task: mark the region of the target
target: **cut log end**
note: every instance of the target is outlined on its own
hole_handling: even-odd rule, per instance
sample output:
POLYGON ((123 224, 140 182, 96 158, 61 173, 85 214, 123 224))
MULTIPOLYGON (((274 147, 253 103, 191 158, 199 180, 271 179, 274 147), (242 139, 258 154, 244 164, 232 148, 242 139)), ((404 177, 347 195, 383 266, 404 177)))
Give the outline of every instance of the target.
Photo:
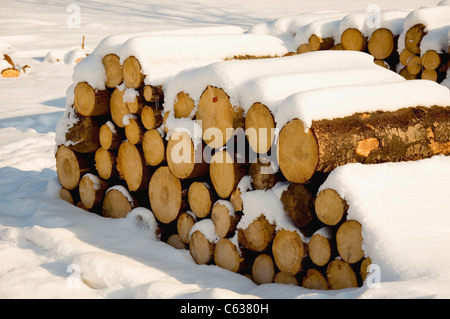
POLYGON ((211 213, 211 220, 214 222, 215 230, 219 238, 227 237, 234 233, 238 222, 240 220, 239 215, 235 214, 235 212, 230 210, 228 206, 218 201, 213 206, 211 213))
POLYGON ((103 65, 106 73, 106 80, 105 85, 109 88, 114 88, 121 84, 123 80, 123 75, 122 66, 120 62, 120 58, 115 54, 107 54, 102 60, 103 65))
POLYGON ((310 268, 305 275, 302 280, 302 287, 309 289, 320 290, 327 290, 329 289, 327 280, 325 276, 319 271, 317 270, 318 269, 310 268))
POLYGON ((343 260, 336 259, 329 263, 327 270, 327 278, 328 284, 331 289, 342 289, 356 287, 358 286, 356 277, 355 273, 351 267, 349 263, 343 260))
POLYGON ((183 207, 183 194, 180 180, 176 176, 171 173, 170 169, 166 166, 160 166, 154 173, 151 178, 149 185, 149 198, 152 211, 160 222, 167 224, 175 220, 183 207))
POLYGON ((252 277, 255 283, 259 285, 273 282, 275 277, 275 266, 273 261, 269 254, 260 254, 254 261, 252 268, 252 277))
POLYGON ((300 271, 302 267, 302 263, 304 252, 303 242, 299 234, 295 231, 289 231, 282 229, 276 233, 273 241, 272 248, 272 252, 274 257, 275 263, 279 270, 295 275, 300 271))
POLYGON ((353 28, 349 28, 344 31, 341 36, 341 43, 345 51, 346 50, 361 51, 365 51, 367 46, 367 40, 365 36, 357 29, 353 28))
POLYGON ((226 150, 222 150, 217 152, 212 156, 209 167, 209 173, 211 181, 216 192, 219 197, 223 199, 228 199, 232 193, 236 188, 238 183, 241 179, 247 172, 247 165, 244 163, 238 163, 236 159, 226 150))
POLYGON ((131 88, 138 89, 142 87, 144 83, 144 76, 142 72, 140 63, 136 57, 131 56, 124 60, 123 67, 123 81, 127 88, 131 88))
POLYGON ((212 200, 212 195, 210 190, 207 185, 201 182, 193 182, 190 186, 188 192, 188 200, 191 211, 199 218, 205 218, 210 214, 213 203, 212 200))
POLYGON ((109 114, 110 110, 110 98, 108 90, 96 90, 86 82, 81 82, 76 85, 74 92, 74 104, 77 111, 80 115, 85 116, 96 116, 109 114))
POLYGON ((247 228, 244 229, 240 228, 238 230, 238 238, 241 245, 247 249, 257 252, 262 252, 266 250, 272 242, 275 235, 275 229, 273 225, 272 226, 263 214, 249 224, 247 228))
POLYGON ((127 216, 130 211, 134 208, 134 203, 129 200, 122 192, 116 189, 109 189, 104 197, 102 208, 103 216, 113 218, 123 218, 127 216))
POLYGON ((77 187, 82 175, 90 170, 90 162, 86 158, 79 154, 71 150, 67 147, 63 145, 58 147, 56 155, 56 166, 57 174, 60 184, 65 188, 69 190, 73 190, 77 187))
POLYGON ((140 148, 128 141, 124 141, 120 146, 118 151, 117 160, 117 166, 122 178, 126 181, 128 189, 133 192, 134 191, 139 191, 147 189, 150 175, 141 148, 140 148))
POLYGON ((196 263, 200 265, 210 264, 214 260, 214 256, 215 244, 210 242, 201 232, 197 230, 191 235, 189 243, 190 253, 196 263))
POLYGON ((165 142, 158 131, 155 129, 150 129, 145 132, 142 139, 142 148, 144 155, 145 160, 148 165, 153 166, 157 166, 161 164, 165 161, 165 157, 166 149, 165 142))
POLYGON ((275 130, 275 124, 273 116, 268 108, 264 105, 260 103, 254 103, 250 108, 247 113, 245 117, 245 130, 248 142, 251 148, 257 153, 264 154, 268 152, 274 140, 275 130))
POLYGON ((364 252, 362 248, 363 237, 362 236, 362 227, 360 223, 354 220, 348 220, 338 227, 336 234, 336 243, 338 252, 342 259, 347 262, 351 264, 355 263, 361 260, 364 256, 364 252))
POLYGON ((286 124, 282 129, 279 135, 278 150, 278 162, 281 171, 288 181, 295 183, 304 183, 312 177, 318 164, 319 158, 317 141, 313 133, 309 129, 306 133, 303 123, 299 119, 294 119, 286 124))
POLYGON ((333 226, 338 224, 342 219, 347 210, 348 206, 335 190, 331 189, 323 189, 317 196, 315 200, 315 209, 316 215, 320 221, 327 225, 333 226))
POLYGON ((6 68, 8 69, 3 69, 0 73, 2 78, 12 78, 19 77, 20 75, 20 71, 16 69, 12 68, 6 68))
POLYGON ((395 38, 391 30, 384 28, 379 28, 373 32, 368 42, 368 51, 375 59, 382 60, 389 58, 395 50, 395 38))
POLYGON ((414 54, 420 54, 420 44, 422 40, 426 33, 425 29, 425 25, 421 24, 417 24, 407 30, 405 34, 405 45, 406 49, 414 54))
POLYGON ((184 92, 179 92, 176 97, 176 101, 174 104, 174 114, 175 118, 188 118, 191 114, 195 106, 193 99, 190 97, 188 93, 184 92))
POLYGON ((234 272, 240 271, 242 264, 244 260, 240 255, 238 249, 235 244, 231 242, 228 238, 223 238, 218 241, 215 248, 214 257, 215 264, 220 267, 228 270, 234 272))
POLYGON ((196 221, 196 219, 190 214, 185 212, 181 214, 180 215, 177 220, 177 231, 179 235, 181 240, 186 244, 188 244, 190 239, 190 232, 196 221))

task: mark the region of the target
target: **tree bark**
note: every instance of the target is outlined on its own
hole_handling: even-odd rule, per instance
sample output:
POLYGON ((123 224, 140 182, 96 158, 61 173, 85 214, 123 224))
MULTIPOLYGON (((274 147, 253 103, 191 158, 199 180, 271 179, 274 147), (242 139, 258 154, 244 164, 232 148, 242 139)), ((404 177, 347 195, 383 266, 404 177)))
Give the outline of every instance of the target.
POLYGON ((296 226, 302 229, 312 224, 315 219, 314 204, 314 197, 306 187, 302 184, 291 183, 288 187, 281 195, 281 202, 283 203, 284 209, 288 214, 290 218, 296 226))
POLYGON ((101 125, 99 120, 96 118, 88 116, 82 116, 80 115, 77 122, 69 129, 65 136, 66 140, 71 143, 67 146, 72 150, 79 153, 92 153, 96 151, 100 146, 99 135, 101 125))

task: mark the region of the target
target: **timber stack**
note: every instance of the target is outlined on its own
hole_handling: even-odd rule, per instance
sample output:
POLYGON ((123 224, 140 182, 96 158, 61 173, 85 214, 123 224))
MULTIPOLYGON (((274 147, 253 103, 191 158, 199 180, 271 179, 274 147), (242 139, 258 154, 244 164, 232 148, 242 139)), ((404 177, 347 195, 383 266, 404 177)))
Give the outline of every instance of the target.
POLYGON ((85 210, 110 218, 123 218, 135 208, 146 207, 153 213, 158 223, 159 238, 177 248, 188 249, 195 263, 213 265, 250 277, 257 284, 274 282, 295 284, 314 289, 335 289, 362 286, 370 260, 362 249, 362 224, 347 217, 348 204, 333 190, 318 191, 328 174, 336 167, 350 163, 377 163, 416 160, 450 152, 450 93, 444 87, 432 82, 407 81, 396 73, 377 67, 368 55, 360 52, 319 52, 314 55, 291 55, 279 40, 270 36, 216 34, 212 36, 151 36, 105 41, 101 47, 77 64, 74 83, 68 91, 66 111, 57 126, 56 166, 62 198, 85 210), (191 63, 176 60, 179 48, 196 42, 199 51, 186 53, 192 58, 191 63), (313 80, 326 63, 333 64, 335 69, 326 80, 316 84, 313 80), (216 38, 215 51, 205 54, 204 47, 216 38), (329 104, 330 100, 344 106, 339 114, 329 104), (307 104, 322 99, 322 111, 307 104), (359 98, 349 99, 356 84, 360 93, 359 98), (148 48, 154 46, 158 48, 152 57, 148 48), (286 91, 292 81, 300 84, 286 91), (393 92, 397 95, 394 102, 388 102, 393 92), (434 93, 424 99, 424 91, 434 93), (103 71, 96 74, 85 70, 99 70, 103 71))

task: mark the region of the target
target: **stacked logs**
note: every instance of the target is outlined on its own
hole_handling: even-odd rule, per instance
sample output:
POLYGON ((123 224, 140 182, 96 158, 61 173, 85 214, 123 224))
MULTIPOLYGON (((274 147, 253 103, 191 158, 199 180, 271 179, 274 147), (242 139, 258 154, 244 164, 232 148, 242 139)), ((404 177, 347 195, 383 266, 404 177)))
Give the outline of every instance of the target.
MULTIPOLYGON (((61 197, 83 209, 109 218, 123 218, 135 207, 146 207, 152 211, 158 223, 160 239, 177 248, 188 249, 196 264, 213 264, 250 277, 258 284, 269 282, 297 283, 309 288, 320 289, 354 287, 362 284, 367 262, 363 260, 361 225, 345 216, 346 204, 316 192, 330 170, 327 159, 339 166, 356 159, 362 162, 371 154, 389 139, 389 133, 375 145, 373 137, 366 137, 365 133, 396 124, 403 129, 410 121, 396 121, 400 118, 421 118, 419 111, 427 113, 424 119, 425 135, 420 132, 419 139, 426 135, 426 145, 433 139, 432 152, 419 153, 404 159, 418 159, 440 153, 450 154, 447 111, 439 108, 434 113, 421 110, 407 110, 405 114, 365 114, 351 118, 354 122, 337 120, 314 124, 311 131, 306 132, 299 120, 292 120, 282 128, 279 138, 279 171, 275 169, 273 156, 266 159, 273 136, 263 137, 265 148, 260 147, 260 133, 255 141, 243 131, 251 114, 233 106, 224 90, 208 85, 200 96, 197 106, 187 94, 178 93, 172 118, 161 107, 166 95, 162 87, 145 85, 141 70, 136 72, 136 58, 122 64, 117 56, 107 54, 103 60, 106 76, 105 90, 96 90, 86 82, 78 82, 74 89, 74 102, 66 111, 67 131, 64 137, 66 142, 58 145, 56 156, 57 175, 62 186, 61 197), (262 212, 249 221, 249 216, 255 214, 248 202, 248 195, 254 192, 270 195, 271 204, 281 207, 279 216, 284 216, 291 222, 288 227, 262 212), (332 160, 334 152, 326 152, 330 145, 342 146, 345 155, 350 153, 343 143, 334 143, 333 135, 354 139, 354 134, 339 131, 340 127, 362 128, 363 133, 352 157, 340 157, 338 162, 332 160), (310 153, 315 148, 318 156, 305 156, 311 163, 297 157, 304 151, 310 153), (191 118, 194 109, 194 118, 203 122, 199 135, 191 118), (340 217, 326 219, 330 211, 341 210, 340 217), (301 178, 292 177, 285 163, 291 163, 293 170, 301 178), (256 159, 250 160, 248 154, 250 149, 257 153, 256 159), (305 165, 312 169, 305 173, 298 169, 305 165), (431 123, 444 123, 440 125, 425 129, 431 123), (204 134, 208 129, 222 134, 204 134), (287 185, 280 194, 279 184, 287 185), (243 147, 232 147, 243 142, 243 147)), ((254 109, 256 119, 274 123, 274 116, 262 106, 254 109)), ((384 160, 394 160, 387 154, 381 154, 384 160)), ((399 134, 398 138, 408 139, 409 135, 399 134)))
MULTIPOLYGON (((440 16, 445 19, 444 13, 449 11, 449 6, 444 6, 417 9, 410 12, 412 20, 419 16, 415 24, 404 29, 402 25, 408 18, 407 13, 387 11, 379 14, 382 26, 374 28, 368 33, 366 23, 345 28, 341 34, 322 38, 319 34, 307 34, 308 42, 300 43, 297 48, 297 54, 320 50, 352 50, 366 52, 374 57, 374 63, 398 73, 406 79, 425 79, 440 83, 445 79, 449 63, 448 32, 449 28, 448 21, 439 22, 440 16), (441 10, 436 19, 430 20, 438 26, 430 28, 424 21, 420 23, 421 11, 441 10), (422 40, 427 37, 436 43, 425 52, 421 52, 420 47, 422 40), (390 21, 386 21, 390 15, 394 16, 390 21)), ((343 23, 345 19, 352 20, 352 13, 340 20, 343 23)), ((366 19, 370 19, 370 14, 363 15, 366 19)))

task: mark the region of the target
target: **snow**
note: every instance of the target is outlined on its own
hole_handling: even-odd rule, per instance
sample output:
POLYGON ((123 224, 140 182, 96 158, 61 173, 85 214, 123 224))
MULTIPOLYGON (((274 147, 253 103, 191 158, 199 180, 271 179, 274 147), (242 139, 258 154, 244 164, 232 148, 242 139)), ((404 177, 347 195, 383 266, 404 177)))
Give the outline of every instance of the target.
POLYGON ((361 83, 373 83, 381 81, 404 81, 403 77, 384 68, 378 66, 373 63, 373 57, 365 53, 352 51, 322 51, 287 57, 255 60, 249 61, 230 61, 213 63, 206 66, 182 71, 172 78, 167 87, 165 93, 164 112, 170 112, 169 118, 174 114, 173 109, 177 94, 181 92, 188 93, 196 107, 205 88, 209 85, 223 89, 228 95, 233 106, 242 108, 245 114, 255 102, 263 103, 275 114, 278 103, 288 96, 294 93, 321 87, 361 83))
MULTIPOLYGON (((341 197, 346 200, 349 206, 347 219, 353 219, 362 223, 363 247, 366 255, 370 257, 373 263, 378 264, 382 272, 383 281, 400 281, 414 278, 431 282, 440 280, 444 283, 449 279, 448 273, 438 271, 438 265, 448 265, 450 261, 450 255, 441 252, 441 248, 449 245, 448 228, 450 224, 450 205, 445 198, 450 194, 448 187, 450 172, 450 158, 442 156, 437 156, 430 159, 409 163, 389 163, 378 165, 369 165, 351 164, 338 168, 331 173, 319 190, 330 188, 336 190, 341 197)), ((436 293, 448 290, 448 285, 444 284, 436 293)))
MULTIPOLYGON (((258 286, 245 277, 214 266, 196 265, 188 251, 177 250, 155 238, 154 223, 150 211, 136 207, 126 218, 109 219, 82 210, 59 199, 58 194, 60 186, 56 176, 54 154, 57 122, 65 112, 66 99, 71 100, 74 66, 66 63, 49 63, 44 60, 49 52, 78 46, 85 34, 87 47, 94 48, 105 38, 117 34, 135 35, 144 31, 167 31, 191 28, 234 25, 247 30, 254 25, 298 13, 347 10, 362 11, 373 1, 335 1, 329 0, 301 3, 289 0, 281 4, 266 0, 215 2, 201 0, 193 2, 179 1, 136 0, 132 3, 114 0, 105 5, 105 1, 52 1, 32 0, 24 2, 5 0, 0 2, 0 51, 10 55, 17 65, 29 64, 31 68, 19 78, 0 79, 0 267, 0 298, 81 298, 85 299, 150 298, 157 299, 218 298, 254 299, 263 298, 450 298, 450 281, 446 267, 449 263, 448 211, 449 167, 448 158, 440 157, 413 163, 402 163, 365 167, 354 165, 338 170, 328 182, 342 183, 339 189, 354 208, 349 215, 363 223, 365 248, 381 268, 381 281, 378 288, 363 287, 338 291, 316 291, 288 285, 270 284, 258 286), (69 27, 67 21, 71 14, 67 9, 76 2, 81 8, 81 27, 69 27)), ((384 9, 413 9, 437 4, 438 0, 379 0, 378 5, 384 9)), ((252 201, 250 179, 248 175, 240 184, 241 191, 246 191, 249 212, 252 201)), ((270 205, 274 206, 282 186, 270 192, 270 205)), ((119 37, 116 43, 121 44, 127 40, 119 37)), ((74 67, 80 70, 84 60, 74 67)))

